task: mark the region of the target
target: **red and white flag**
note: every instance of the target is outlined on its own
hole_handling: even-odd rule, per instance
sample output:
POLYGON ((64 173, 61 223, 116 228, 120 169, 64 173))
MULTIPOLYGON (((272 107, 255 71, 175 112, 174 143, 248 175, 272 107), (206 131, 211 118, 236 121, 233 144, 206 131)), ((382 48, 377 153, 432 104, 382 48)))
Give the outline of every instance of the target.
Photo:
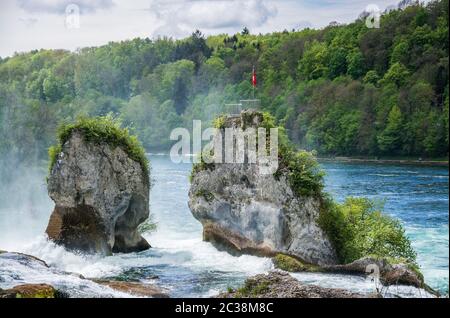
POLYGON ((252 83, 253 87, 256 87, 257 83, 256 74, 254 66, 253 65, 252 78, 252 83))

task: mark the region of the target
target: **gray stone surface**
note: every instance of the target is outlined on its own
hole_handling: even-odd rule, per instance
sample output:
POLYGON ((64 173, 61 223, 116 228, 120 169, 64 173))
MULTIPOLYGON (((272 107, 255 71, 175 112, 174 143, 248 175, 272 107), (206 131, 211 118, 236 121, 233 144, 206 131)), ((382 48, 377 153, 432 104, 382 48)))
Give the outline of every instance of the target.
MULTIPOLYGON (((193 174, 189 194, 189 206, 195 218, 203 224, 204 239, 213 243, 219 247, 225 247, 229 252, 246 253, 267 256, 272 256, 278 253, 284 253, 298 258, 309 263, 323 265, 337 263, 336 254, 330 242, 317 223, 320 207, 319 200, 313 197, 299 197, 294 194, 288 182, 286 175, 282 174, 276 179, 273 174, 261 173, 259 165, 253 164, 216 164, 205 170, 201 170, 193 174)), ((245 118, 233 117, 226 120, 226 126, 238 126, 245 121, 248 128, 251 114, 246 113, 245 118)))
POLYGON ((137 226, 149 217, 149 177, 145 175, 140 163, 131 159, 124 150, 119 147, 113 147, 105 143, 98 144, 85 141, 81 133, 75 131, 63 146, 56 162, 52 168, 48 181, 48 191, 49 195, 55 203, 55 208, 52 214, 46 231, 50 239, 68 248, 90 253, 99 253, 108 255, 114 252, 130 252, 143 250, 150 247, 146 241, 137 231, 137 226))

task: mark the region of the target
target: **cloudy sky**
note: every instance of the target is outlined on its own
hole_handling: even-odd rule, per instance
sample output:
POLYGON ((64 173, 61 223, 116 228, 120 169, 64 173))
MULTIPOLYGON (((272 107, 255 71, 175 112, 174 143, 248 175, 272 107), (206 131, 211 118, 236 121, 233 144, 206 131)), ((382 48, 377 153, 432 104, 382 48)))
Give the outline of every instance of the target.
POLYGON ((353 21, 369 4, 376 4, 381 10, 396 4, 399 0, 218 0, 1 0, 0 5, 0 57, 10 56, 15 52, 44 48, 75 50, 80 47, 101 45, 111 41, 116 41, 140 37, 155 37, 163 35, 178 38, 188 35, 197 28, 206 34, 234 33, 246 26, 254 33, 287 30, 308 27, 319 28, 327 25, 332 21, 344 23, 353 21))

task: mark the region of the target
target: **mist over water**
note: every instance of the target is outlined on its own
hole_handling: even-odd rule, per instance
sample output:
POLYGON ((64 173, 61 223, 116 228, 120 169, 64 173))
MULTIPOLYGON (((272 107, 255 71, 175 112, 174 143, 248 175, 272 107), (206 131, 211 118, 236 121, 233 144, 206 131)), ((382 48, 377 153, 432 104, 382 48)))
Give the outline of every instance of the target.
MULTIPOLYGON (((219 251, 210 244, 202 241, 202 225, 192 217, 187 205, 189 185, 188 177, 191 170, 191 164, 173 164, 168 156, 150 156, 152 166, 151 177, 153 183, 150 200, 150 209, 158 228, 156 232, 144 235, 153 248, 140 253, 118 254, 108 257, 76 255, 48 241, 44 233, 53 205, 47 193, 45 179, 46 167, 20 169, 14 172, 8 182, 2 181, 0 195, 0 249, 31 254, 46 261, 51 268, 34 267, 29 268, 11 260, 0 259, 0 288, 8 288, 25 282, 48 283, 67 292, 74 297, 121 297, 128 296, 66 272, 80 274, 88 278, 117 278, 152 283, 164 288, 172 296, 208 297, 232 287, 237 287, 250 275, 266 272, 274 267, 269 259, 245 255, 238 257, 219 251)), ((407 167, 329 163, 322 163, 327 172, 326 186, 336 199, 340 200, 349 195, 386 199, 386 212, 401 219, 418 253, 418 259, 427 282, 433 287, 448 293, 448 170, 441 168, 407 167)), ((300 273, 293 276, 307 284, 316 284, 328 287, 340 287, 362 292, 374 291, 373 283, 362 277, 328 274, 300 273)), ((424 296, 418 289, 401 288, 393 292, 405 296, 424 296)))
POLYGON ((14 251, 35 240, 38 235, 43 234, 49 217, 54 205, 47 193, 46 176, 46 162, 40 166, 16 165, 12 165, 8 162, 0 161, 0 245, 0 249, 14 251))

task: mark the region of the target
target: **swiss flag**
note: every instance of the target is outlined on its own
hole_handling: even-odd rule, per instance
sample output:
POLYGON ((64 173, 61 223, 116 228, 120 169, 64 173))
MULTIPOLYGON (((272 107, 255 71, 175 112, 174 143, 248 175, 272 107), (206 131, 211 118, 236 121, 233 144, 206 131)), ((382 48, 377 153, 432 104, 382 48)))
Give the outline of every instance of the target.
POLYGON ((256 87, 257 83, 255 68, 253 66, 252 77, 252 83, 253 87, 256 87))

